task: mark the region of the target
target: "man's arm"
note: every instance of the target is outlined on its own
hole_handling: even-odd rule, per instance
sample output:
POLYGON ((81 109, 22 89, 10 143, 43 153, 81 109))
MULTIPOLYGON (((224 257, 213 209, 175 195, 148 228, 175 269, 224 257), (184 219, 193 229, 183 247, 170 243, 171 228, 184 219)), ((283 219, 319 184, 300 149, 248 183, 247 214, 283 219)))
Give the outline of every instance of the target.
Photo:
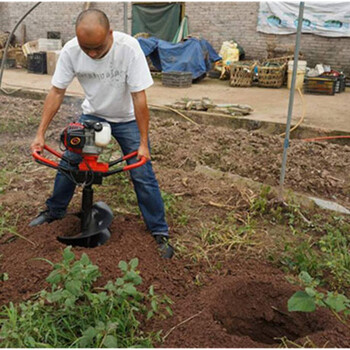
POLYGON ((148 160, 150 160, 150 152, 148 146, 148 141, 149 119, 149 113, 146 96, 145 90, 138 92, 132 93, 132 96, 135 114, 136 119, 137 123, 140 133, 140 145, 138 151, 138 155, 137 159, 140 159, 141 156, 144 156, 148 160))
POLYGON ((42 152, 45 142, 45 134, 47 129, 53 118, 59 109, 62 103, 66 89, 60 89, 52 86, 45 100, 42 114, 42 118, 35 138, 31 145, 32 151, 37 151, 42 152))

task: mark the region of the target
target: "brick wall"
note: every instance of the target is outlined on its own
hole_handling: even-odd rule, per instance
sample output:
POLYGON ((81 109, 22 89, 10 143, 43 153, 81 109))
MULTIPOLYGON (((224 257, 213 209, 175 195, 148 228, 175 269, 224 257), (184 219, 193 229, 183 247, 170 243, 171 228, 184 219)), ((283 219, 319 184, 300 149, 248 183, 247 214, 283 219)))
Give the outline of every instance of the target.
MULTIPOLYGON (((189 18, 190 31, 195 32, 200 34, 212 44, 216 50, 220 49, 222 41, 227 40, 234 39, 242 45, 246 52, 246 59, 262 59, 267 57, 267 44, 270 43, 279 46, 287 46, 295 44, 296 35, 273 35, 260 33, 256 31, 259 6, 259 2, 219 2, 215 3, 195 2, 188 2, 186 5, 186 13, 189 18)), ((350 77, 350 38, 329 38, 308 34, 302 34, 301 41, 301 51, 308 62, 308 66, 313 66, 319 63, 330 64, 333 68, 343 70, 350 77)))
MULTIPOLYGON (((260 33, 256 31, 259 2, 185 2, 186 12, 189 19, 190 32, 199 34, 210 42, 218 52, 222 42, 233 38, 244 47, 247 59, 262 59, 267 57, 267 43, 278 45, 293 45, 295 41, 295 35, 273 35, 260 33)), ((68 40, 74 36, 74 24, 77 14, 84 9, 85 2, 43 2, 30 14, 24 22, 26 25, 27 41, 42 37, 46 38, 47 31, 59 31, 64 42, 68 40)), ((310 67, 320 63, 328 64, 337 69, 342 69, 350 76, 350 38, 329 38, 308 34, 302 34, 301 49, 310 67)), ((0 2, 0 30, 10 31, 15 25, 18 19, 35 3, 21 2, 0 2)), ((124 31, 123 2, 91 2, 91 8, 99 8, 108 14, 113 28, 120 31, 124 31)), ((128 32, 131 32, 131 3, 128 3, 128 32)), ((21 40, 20 26, 16 32, 17 40, 21 40)))
MULTIPOLYGON (((26 37, 27 41, 34 40, 38 38, 47 38, 47 31, 60 31, 63 42, 67 41, 75 35, 74 26, 77 15, 85 8, 85 2, 43 2, 22 22, 26 27, 26 37)), ((0 2, 0 30, 7 31, 11 31, 18 21, 35 3, 21 2, 0 2)), ((98 8, 104 11, 108 14, 112 26, 117 30, 123 31, 123 3, 119 2, 109 3, 96 2, 91 4, 89 8, 98 8)), ((21 24, 15 33, 17 41, 22 41, 21 24)))

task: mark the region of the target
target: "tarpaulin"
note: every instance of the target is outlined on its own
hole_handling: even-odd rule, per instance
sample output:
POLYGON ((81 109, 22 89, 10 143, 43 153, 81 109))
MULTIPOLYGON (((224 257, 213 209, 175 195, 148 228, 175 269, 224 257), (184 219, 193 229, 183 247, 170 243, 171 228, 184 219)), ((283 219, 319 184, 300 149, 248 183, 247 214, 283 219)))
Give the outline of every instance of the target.
MULTIPOLYGON (((350 2, 343 2, 335 1, 333 2, 305 2, 302 29, 302 33, 309 33, 329 37, 350 37, 350 2)), ((299 2, 282 2, 273 1, 269 2, 260 2, 257 30, 264 33, 273 34, 289 34, 296 33, 298 22, 299 2)))
POLYGON ((171 3, 167 4, 132 4, 132 35, 143 32, 167 41, 172 41, 178 29, 181 19, 181 5, 178 3, 171 3))
POLYGON ((198 78, 211 69, 211 63, 222 59, 205 39, 199 39, 191 38, 183 42, 175 44, 153 37, 150 38, 137 38, 145 55, 150 57, 153 65, 159 70, 163 72, 170 72, 174 71, 187 72, 191 72, 194 79, 198 78))

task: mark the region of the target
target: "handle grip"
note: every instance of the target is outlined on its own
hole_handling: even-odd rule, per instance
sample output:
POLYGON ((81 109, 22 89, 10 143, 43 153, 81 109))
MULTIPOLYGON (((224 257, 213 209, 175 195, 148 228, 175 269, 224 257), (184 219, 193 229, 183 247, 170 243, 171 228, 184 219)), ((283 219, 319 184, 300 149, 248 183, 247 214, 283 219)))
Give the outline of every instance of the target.
MULTIPOLYGON (((39 163, 55 169, 57 170, 62 169, 58 163, 49 159, 48 159, 41 155, 41 152, 37 151, 33 151, 32 155, 35 161, 39 163)), ((108 171, 103 173, 103 176, 108 176, 119 172, 132 170, 145 164, 148 160, 144 157, 140 157, 142 158, 137 162, 114 170, 108 171)), ((135 151, 107 164, 109 167, 126 160, 136 157, 139 151, 135 151)), ((69 163, 69 159, 65 158, 63 154, 57 151, 46 145, 44 145, 44 149, 57 157, 61 159, 67 160, 69 163)))
MULTIPOLYGON (((144 165, 147 161, 147 159, 146 158, 142 156, 140 160, 138 162, 128 165, 124 167, 123 166, 123 171, 127 171, 141 166, 144 165)), ((138 153, 138 151, 135 151, 121 158, 124 160, 127 160, 136 157, 138 153)))
MULTIPOLYGON (((40 163, 48 166, 57 169, 59 168, 59 164, 42 156, 40 152, 38 151, 33 151, 32 155, 35 160, 40 163)), ((59 158, 62 158, 63 155, 60 153, 54 150, 48 146, 46 145, 44 145, 44 149, 45 149, 51 153, 59 158)))
MULTIPOLYGON (((124 171, 126 171, 134 169, 143 165, 147 162, 146 158, 142 156, 140 160, 138 162, 131 164, 125 166, 114 170, 109 171, 102 176, 107 176, 124 171)), ((109 163, 109 167, 110 167, 121 162, 135 157, 138 155, 138 151, 134 151, 116 160, 109 163)))

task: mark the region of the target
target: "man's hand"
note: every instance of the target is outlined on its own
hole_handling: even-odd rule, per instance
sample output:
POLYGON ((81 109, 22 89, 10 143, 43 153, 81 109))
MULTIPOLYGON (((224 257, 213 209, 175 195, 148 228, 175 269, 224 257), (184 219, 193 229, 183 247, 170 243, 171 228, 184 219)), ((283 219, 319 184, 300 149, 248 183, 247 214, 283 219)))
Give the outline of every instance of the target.
POLYGON ((37 135, 33 141, 31 145, 31 148, 32 152, 36 151, 40 153, 42 152, 44 147, 45 141, 44 137, 43 136, 37 135))
POLYGON ((138 148, 138 153, 137 158, 138 160, 141 159, 142 156, 146 158, 147 162, 148 161, 151 159, 150 154, 150 152, 148 146, 140 145, 139 150, 138 148))

